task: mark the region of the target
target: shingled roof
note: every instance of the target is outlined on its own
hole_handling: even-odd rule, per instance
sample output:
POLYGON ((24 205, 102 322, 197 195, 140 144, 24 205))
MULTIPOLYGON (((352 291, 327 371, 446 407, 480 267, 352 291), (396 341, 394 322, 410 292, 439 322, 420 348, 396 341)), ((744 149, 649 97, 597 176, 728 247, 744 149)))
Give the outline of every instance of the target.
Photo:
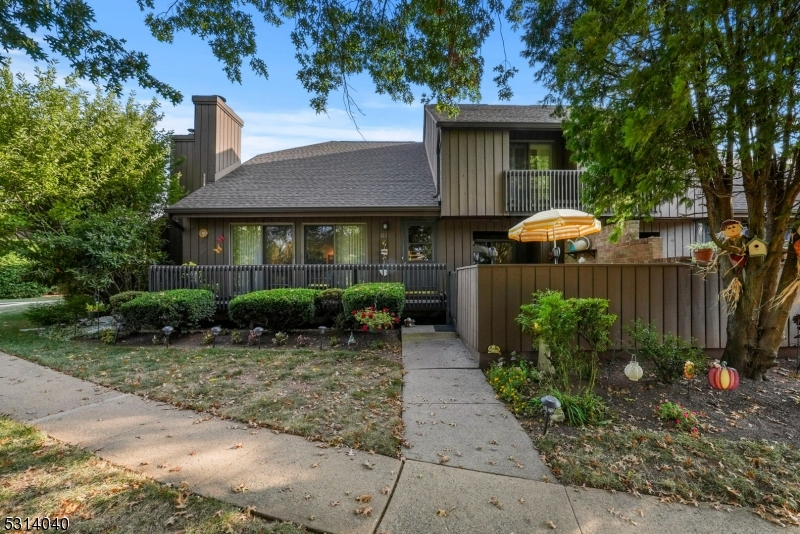
POLYGON ((405 210, 438 208, 435 186, 423 144, 415 142, 345 142, 322 143, 256 156, 222 178, 199 189, 170 207, 167 212, 178 213, 305 211, 319 209, 336 210, 400 209, 405 210))
POLYGON ((512 126, 517 125, 529 127, 537 126, 544 127, 560 128, 562 119, 553 116, 555 106, 535 105, 496 105, 474 104, 459 104, 460 113, 455 117, 450 117, 445 113, 438 112, 435 105, 426 105, 426 111, 432 115, 438 125, 445 127, 449 126, 464 127, 471 125, 481 126, 496 125, 512 126))

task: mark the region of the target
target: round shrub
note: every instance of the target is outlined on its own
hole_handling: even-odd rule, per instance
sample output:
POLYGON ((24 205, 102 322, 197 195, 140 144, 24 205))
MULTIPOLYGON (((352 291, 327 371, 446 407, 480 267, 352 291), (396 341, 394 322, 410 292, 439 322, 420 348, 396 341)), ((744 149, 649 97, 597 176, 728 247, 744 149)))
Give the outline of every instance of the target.
POLYGON ((125 291, 112 296, 111 296, 109 300, 111 308, 112 313, 119 313, 120 308, 123 304, 131 301, 147 293, 143 291, 125 291))
POLYGON ((146 293, 120 305, 119 311, 126 324, 133 330, 138 330, 145 326, 150 326, 161 328, 168 325, 178 329, 183 329, 198 326, 200 322, 212 318, 216 310, 216 303, 214 295, 211 291, 200 289, 177 289, 168 291, 146 293))
POLYGON ((244 328, 252 323, 264 325, 274 331, 287 331, 296 329, 312 321, 316 312, 315 303, 317 290, 299 288, 289 288, 258 291, 239 296, 231 300, 228 306, 229 318, 244 328))
POLYGON ((28 298, 40 296, 48 292, 48 288, 34 281, 28 279, 32 266, 31 262, 14 253, 10 253, 0 257, 0 298, 7 299, 28 298))
POLYGON ((345 314, 348 315, 354 310, 364 309, 373 306, 379 310, 386 308, 391 312, 394 312, 398 317, 401 316, 405 303, 405 286, 401 283, 366 283, 352 286, 344 291, 342 298, 342 302, 345 314))

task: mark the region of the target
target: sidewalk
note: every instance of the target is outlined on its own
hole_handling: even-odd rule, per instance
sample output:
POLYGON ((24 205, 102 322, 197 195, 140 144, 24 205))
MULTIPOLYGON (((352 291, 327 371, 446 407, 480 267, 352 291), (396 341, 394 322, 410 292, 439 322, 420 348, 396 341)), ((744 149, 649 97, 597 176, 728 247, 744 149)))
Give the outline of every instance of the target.
POLYGON ((413 448, 405 449, 406 461, 344 449, 335 449, 297 437, 227 421, 104 388, 0 352, 0 412, 35 425, 61 441, 87 448, 106 460, 143 473, 163 483, 188 482, 191 491, 241 506, 253 506, 264 516, 294 521, 316 531, 340 533, 551 533, 590 534, 665 533, 764 533, 785 531, 740 508, 720 512, 706 506, 694 507, 661 504, 656 498, 572 488, 541 481, 548 472, 516 420, 498 401, 458 340, 437 338, 404 342, 404 359, 407 370, 404 389, 406 436, 413 448), (370 494, 371 503, 360 505, 355 497, 370 494), (355 509, 371 508, 367 514, 355 514, 355 509))

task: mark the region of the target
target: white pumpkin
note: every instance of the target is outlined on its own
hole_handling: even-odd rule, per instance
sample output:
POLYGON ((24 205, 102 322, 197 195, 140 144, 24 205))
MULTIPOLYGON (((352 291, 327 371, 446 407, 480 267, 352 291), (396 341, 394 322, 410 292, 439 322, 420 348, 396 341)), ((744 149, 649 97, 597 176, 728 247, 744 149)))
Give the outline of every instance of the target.
POLYGON ((632 381, 638 381, 643 375, 643 371, 642 369, 634 357, 633 357, 630 363, 625 367, 624 372, 627 377, 632 381))

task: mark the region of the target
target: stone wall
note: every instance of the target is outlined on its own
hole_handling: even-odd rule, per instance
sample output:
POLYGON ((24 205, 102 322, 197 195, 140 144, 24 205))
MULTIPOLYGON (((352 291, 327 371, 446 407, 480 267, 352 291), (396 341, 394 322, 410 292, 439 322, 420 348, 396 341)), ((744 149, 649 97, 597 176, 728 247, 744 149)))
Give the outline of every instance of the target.
MULTIPOLYGON (((613 230, 613 225, 605 225, 600 233, 590 236, 592 247, 595 251, 595 258, 588 254, 583 254, 586 263, 650 263, 663 258, 663 243, 661 237, 639 238, 639 221, 627 221, 625 225, 623 232, 617 243, 609 243, 608 238, 613 230)), ((576 263, 581 253, 574 255, 565 255, 565 263, 576 263)))

